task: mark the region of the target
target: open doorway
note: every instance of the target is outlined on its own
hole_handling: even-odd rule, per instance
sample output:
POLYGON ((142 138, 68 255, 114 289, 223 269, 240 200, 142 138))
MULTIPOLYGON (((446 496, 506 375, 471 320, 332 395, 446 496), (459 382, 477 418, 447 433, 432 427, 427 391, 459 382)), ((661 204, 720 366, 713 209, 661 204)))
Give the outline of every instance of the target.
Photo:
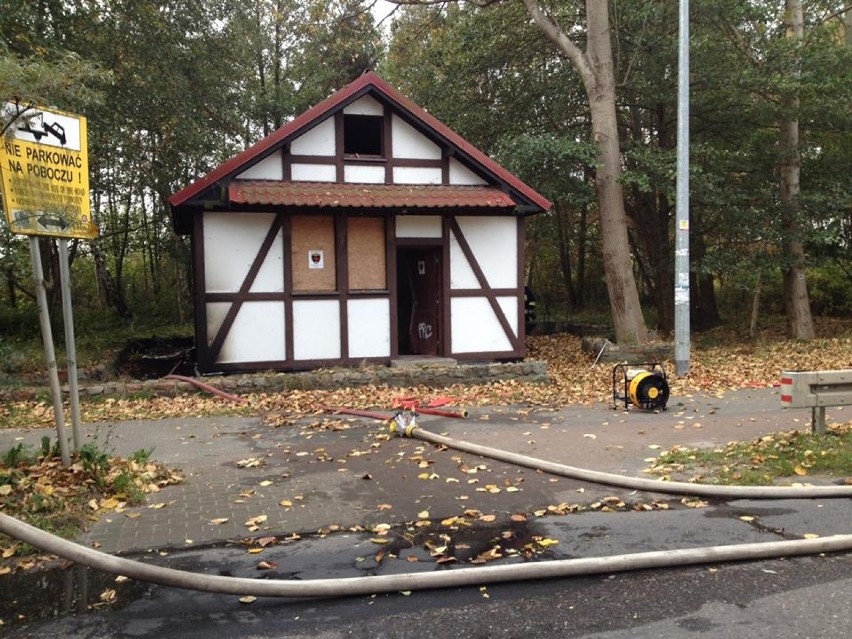
POLYGON ((441 247, 404 247, 397 250, 397 306, 399 355, 413 355, 436 356, 442 354, 441 297, 442 299, 441 247))

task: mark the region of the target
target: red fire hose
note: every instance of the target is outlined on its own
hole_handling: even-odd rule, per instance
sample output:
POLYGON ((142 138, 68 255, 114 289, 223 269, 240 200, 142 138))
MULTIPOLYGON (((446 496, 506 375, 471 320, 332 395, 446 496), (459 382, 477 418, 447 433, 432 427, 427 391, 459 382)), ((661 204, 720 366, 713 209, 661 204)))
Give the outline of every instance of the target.
POLYGON ((327 407, 326 410, 336 414, 345 414, 358 416, 381 420, 382 421, 386 421, 392 418, 392 416, 379 413, 362 410, 345 408, 343 407, 327 407))

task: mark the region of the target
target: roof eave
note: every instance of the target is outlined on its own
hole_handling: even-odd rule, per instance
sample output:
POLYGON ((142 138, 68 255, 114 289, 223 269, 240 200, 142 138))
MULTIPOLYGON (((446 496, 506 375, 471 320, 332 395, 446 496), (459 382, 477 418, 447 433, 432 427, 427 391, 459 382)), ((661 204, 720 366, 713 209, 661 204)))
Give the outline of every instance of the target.
POLYGON ((303 113, 212 171, 171 196, 168 201, 174 210, 219 181, 235 174, 245 165, 311 125, 320 121, 329 113, 368 92, 372 87, 399 110, 410 115, 443 139, 447 145, 456 149, 473 163, 478 165, 491 174, 495 180, 506 185, 533 209, 524 215, 548 211, 552 206, 551 202, 467 141, 421 107, 392 87, 374 72, 368 71, 342 89, 303 113))

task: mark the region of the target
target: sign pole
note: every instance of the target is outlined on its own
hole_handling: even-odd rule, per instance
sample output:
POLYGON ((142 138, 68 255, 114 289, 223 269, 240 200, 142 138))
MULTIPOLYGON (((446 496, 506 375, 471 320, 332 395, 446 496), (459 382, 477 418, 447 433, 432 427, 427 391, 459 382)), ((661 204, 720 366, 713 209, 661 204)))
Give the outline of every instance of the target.
POLYGON ((71 297, 67 238, 90 239, 97 237, 98 229, 91 219, 87 148, 87 122, 85 117, 16 101, 0 103, 0 122, 3 126, 3 134, 0 138, 0 186, 7 221, 12 232, 30 236, 30 245, 39 315, 54 409, 61 458, 64 465, 71 465, 65 428, 63 404, 45 290, 38 235, 58 238, 60 283, 62 298, 74 450, 79 450, 81 446, 78 380, 71 297))
POLYGON ((82 445, 80 430, 80 410, 78 384, 78 375, 76 357, 76 351, 70 283, 70 265, 68 255, 68 238, 58 238, 61 291, 66 349, 66 363, 69 387, 72 424, 72 431, 73 451, 79 451, 82 445))
POLYGON ((45 288, 40 249, 37 236, 29 237, 35 287, 43 342, 48 369, 48 376, 51 390, 60 454, 63 465, 70 466, 71 461, 65 429, 63 406, 59 381, 45 288))

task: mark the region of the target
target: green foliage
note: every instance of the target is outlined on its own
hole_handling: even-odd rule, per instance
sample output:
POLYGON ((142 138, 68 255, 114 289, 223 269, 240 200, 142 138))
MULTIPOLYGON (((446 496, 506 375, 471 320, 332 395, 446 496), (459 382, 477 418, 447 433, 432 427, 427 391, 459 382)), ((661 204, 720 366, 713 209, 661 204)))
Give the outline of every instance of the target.
POLYGON ((154 450, 154 447, 149 447, 151 448, 139 449, 133 452, 129 458, 132 461, 138 464, 143 464, 149 461, 150 457, 154 450))
POLYGON ((89 442, 82 446, 79 451, 79 458, 85 472, 92 476, 98 489, 103 489, 106 485, 106 475, 109 469, 110 461, 110 455, 93 442, 89 442))
POLYGON ((17 466, 32 459, 32 457, 26 446, 22 442, 10 448, 2 455, 2 459, 0 459, 0 464, 8 468, 12 468, 17 466))
MULTIPOLYGON (((93 213, 102 233, 93 243, 73 243, 73 285, 81 361, 103 360, 125 333, 136 334, 154 324, 186 326, 191 318, 189 243, 173 235, 167 197, 374 66, 403 92, 552 200, 555 211, 528 221, 528 277, 541 292, 540 309, 566 314, 604 297, 593 178, 597 170, 585 91, 572 65, 532 23, 521 2, 459 3, 401 7, 385 42, 378 36, 367 0, 216 0, 200 3, 182 0, 87 3, 41 3, 0 0, 0 96, 50 104, 88 116, 93 213)), ((781 273, 791 260, 783 249, 790 233, 780 224, 778 119, 795 116, 800 123, 801 192, 796 213, 807 254, 813 311, 848 314, 852 271, 852 109, 852 48, 845 42, 839 2, 827 0, 805 3, 805 39, 799 48, 785 38, 781 3, 738 0, 695 0, 691 7, 691 268, 696 275, 714 277, 727 315, 748 314, 752 295, 759 285, 767 308, 781 308, 781 273), (795 110, 784 97, 799 97, 795 110)), ((654 314, 663 318, 672 268, 676 129, 677 3, 655 0, 610 3, 624 187, 636 272, 644 274, 644 298, 655 303, 654 314)), ((0 376, 41 364, 40 350, 26 347, 38 336, 26 239, 11 236, 0 223, 0 376)), ((551 16, 585 49, 583 3, 550 3, 551 16)), ((53 251, 45 256, 49 286, 58 280, 53 251)), ((59 296, 48 290, 56 311, 59 296)))
POLYGON ((852 282, 852 273, 841 268, 837 263, 827 262, 817 268, 808 269, 808 284, 811 307, 815 314, 842 317, 852 316, 852 297, 849 293, 852 282))
POLYGON ((589 206, 595 202, 594 190, 588 179, 589 169, 594 166, 596 153, 594 145, 586 141, 577 140, 575 136, 547 134, 537 135, 521 134, 513 137, 506 136, 498 140, 494 149, 495 159, 524 180, 537 185, 537 189, 554 201, 570 201, 573 207, 589 206))

